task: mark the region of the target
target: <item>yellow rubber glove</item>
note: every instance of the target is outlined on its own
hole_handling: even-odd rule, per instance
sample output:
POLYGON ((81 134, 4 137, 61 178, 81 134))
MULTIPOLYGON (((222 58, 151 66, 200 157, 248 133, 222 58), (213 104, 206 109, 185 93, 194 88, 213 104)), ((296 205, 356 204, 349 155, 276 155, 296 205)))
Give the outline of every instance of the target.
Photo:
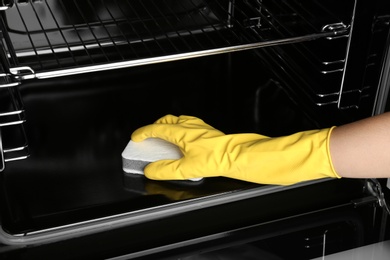
POLYGON ((303 181, 323 178, 327 177, 340 178, 334 170, 329 153, 329 137, 333 128, 300 132, 289 136, 272 138, 256 134, 235 134, 227 135, 205 123, 199 118, 187 116, 177 116, 167 115, 150 125, 139 128, 132 135, 132 140, 138 142, 150 137, 160 138, 179 146, 184 156, 178 160, 162 160, 149 164, 144 170, 145 175, 150 179, 161 180, 183 180, 202 177, 222 176, 257 183, 287 185, 303 181))

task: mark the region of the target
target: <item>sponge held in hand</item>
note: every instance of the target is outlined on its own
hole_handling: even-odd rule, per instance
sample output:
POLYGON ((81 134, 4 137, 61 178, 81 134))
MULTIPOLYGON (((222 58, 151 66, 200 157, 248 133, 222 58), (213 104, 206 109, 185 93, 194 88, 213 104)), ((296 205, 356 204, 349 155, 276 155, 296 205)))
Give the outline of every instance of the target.
MULTIPOLYGON (((139 174, 144 174, 144 169, 149 163, 154 162, 159 160, 170 159, 177 160, 175 159, 180 159, 183 155, 179 148, 175 145, 171 143, 161 139, 157 138, 148 138, 140 142, 130 141, 127 145, 122 153, 122 163, 123 169, 126 173, 139 174)), ((195 178, 189 180, 193 181, 198 181, 204 178, 195 178)))

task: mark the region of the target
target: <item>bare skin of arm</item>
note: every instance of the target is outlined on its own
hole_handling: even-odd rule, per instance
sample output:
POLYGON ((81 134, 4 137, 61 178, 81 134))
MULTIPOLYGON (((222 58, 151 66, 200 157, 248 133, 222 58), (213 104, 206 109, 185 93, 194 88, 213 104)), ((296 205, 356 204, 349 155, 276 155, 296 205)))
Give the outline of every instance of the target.
POLYGON ((383 114, 365 119, 352 123, 337 127, 333 131, 330 140, 330 152, 335 170, 341 177, 352 178, 390 178, 390 111, 383 114))

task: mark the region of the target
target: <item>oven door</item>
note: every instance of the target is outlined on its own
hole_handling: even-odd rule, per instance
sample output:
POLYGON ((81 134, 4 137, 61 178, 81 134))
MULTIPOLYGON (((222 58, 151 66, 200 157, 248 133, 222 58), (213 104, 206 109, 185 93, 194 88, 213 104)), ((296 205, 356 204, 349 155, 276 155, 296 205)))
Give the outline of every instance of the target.
MULTIPOLYGON (((50 243, 37 243, 26 247, 15 244, 1 247, 3 257, 22 259, 38 259, 45 258, 68 259, 214 259, 257 259, 261 257, 268 259, 311 259, 389 239, 389 229, 386 223, 386 213, 379 205, 376 197, 366 192, 373 183, 369 184, 363 180, 328 180, 285 187, 273 186, 258 186, 217 195, 194 198, 195 188, 178 189, 178 184, 150 182, 145 179, 145 186, 150 186, 149 197, 155 196, 154 201, 164 201, 164 205, 137 212, 106 222, 92 223, 81 227, 68 227, 71 231, 66 238, 54 239, 50 233, 46 233, 46 238, 51 239, 50 243), (81 236, 76 233, 88 231, 89 227, 100 231, 81 236)), ((219 183, 216 179, 207 183, 214 187, 219 183)))

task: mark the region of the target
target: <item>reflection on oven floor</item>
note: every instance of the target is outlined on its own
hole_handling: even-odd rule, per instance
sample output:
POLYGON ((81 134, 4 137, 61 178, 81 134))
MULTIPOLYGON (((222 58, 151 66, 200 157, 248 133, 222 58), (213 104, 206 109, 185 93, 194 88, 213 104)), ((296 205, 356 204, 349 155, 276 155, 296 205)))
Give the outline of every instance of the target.
MULTIPOLYGON (((179 258, 173 258, 168 260, 212 260, 216 259, 223 260, 256 260, 260 259, 273 260, 281 260, 284 259, 272 253, 263 250, 251 245, 241 245, 232 247, 215 251, 203 253, 191 256, 179 258)), ((313 260, 388 260, 390 256, 390 240, 381 242, 337 253, 312 259, 313 260)))
POLYGON ((261 259, 274 260, 281 260, 283 259, 274 254, 260 249, 257 247, 249 245, 241 245, 219 250, 200 254, 187 257, 179 258, 175 258, 175 260, 217 260, 215 259, 222 260, 238 260, 236 259, 245 260, 257 260, 261 259))
POLYGON ((320 257, 312 260, 388 260, 390 257, 390 240, 386 241, 377 243, 357 248, 329 255, 330 256, 320 257))

